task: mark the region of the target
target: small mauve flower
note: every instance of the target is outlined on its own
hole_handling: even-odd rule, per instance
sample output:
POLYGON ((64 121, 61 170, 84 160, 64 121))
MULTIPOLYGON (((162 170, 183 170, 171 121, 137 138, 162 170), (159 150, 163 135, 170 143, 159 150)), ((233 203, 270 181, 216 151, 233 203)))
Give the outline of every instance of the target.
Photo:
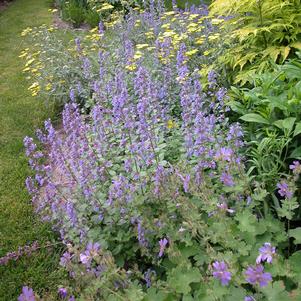
POLYGON ((244 299, 244 301, 257 301, 251 296, 246 296, 244 299))
POLYGON ((232 214, 236 211, 232 209, 229 209, 227 203, 225 202, 221 203, 218 203, 217 206, 220 210, 220 211, 227 212, 231 214, 232 214))
POLYGON ((168 245, 168 239, 164 238, 165 239, 161 239, 159 242, 160 248, 159 255, 157 256, 162 257, 164 253, 164 251, 165 250, 167 243, 168 245))
POLYGON ((264 268, 260 263, 259 265, 253 266, 249 266, 245 272, 246 280, 249 283, 253 285, 259 284, 260 287, 263 287, 268 285, 268 284, 272 279, 272 277, 270 273, 266 273, 264 272, 264 268))
POLYGON ((67 289, 65 288, 59 288, 58 293, 60 297, 60 298, 65 299, 67 297, 68 293, 67 289))
POLYGON ((258 265, 261 262, 267 261, 268 263, 272 263, 273 257, 276 253, 276 248, 274 247, 269 243, 264 243, 263 247, 262 247, 259 249, 260 255, 257 257, 256 262, 258 265))
POLYGON ((28 287, 29 286, 25 286, 22 288, 22 292, 20 296, 18 297, 18 301, 34 301, 36 300, 35 297, 33 289, 28 287))
POLYGON ((280 196, 285 197, 289 199, 293 196, 293 193, 289 190, 289 186, 288 185, 285 181, 281 181, 281 182, 277 184, 278 192, 280 196))
POLYGON ((221 284, 224 286, 228 285, 230 280, 231 280, 231 274, 228 270, 228 268, 227 264, 223 261, 221 262, 215 261, 213 264, 213 269, 214 269, 213 273, 213 277, 219 280, 220 280, 221 284))
POLYGON ((225 172, 223 172, 220 178, 221 181, 224 185, 229 186, 234 186, 234 184, 233 177, 229 174, 225 172))
POLYGON ((293 164, 289 165, 289 167, 293 172, 296 176, 297 175, 301 173, 301 165, 299 161, 293 161, 293 164))

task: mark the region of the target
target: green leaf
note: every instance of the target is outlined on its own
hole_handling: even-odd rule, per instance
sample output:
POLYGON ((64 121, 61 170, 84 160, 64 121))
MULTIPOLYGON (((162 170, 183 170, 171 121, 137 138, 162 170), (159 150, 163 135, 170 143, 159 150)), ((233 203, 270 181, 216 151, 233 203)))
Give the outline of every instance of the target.
POLYGON ((294 150, 290 155, 289 158, 292 158, 301 159, 301 146, 300 146, 295 149, 294 150))
POLYGON ((294 137, 300 134, 301 132, 301 122, 298 122, 296 125, 294 132, 294 136, 293 134, 294 137))
POLYGON ((246 114, 243 116, 239 118, 247 122, 252 122, 266 124, 270 124, 269 121, 260 115, 255 113, 248 113, 250 114, 246 114))
POLYGON ((161 291, 157 291, 157 289, 152 287, 153 288, 151 288, 147 290, 147 294, 144 298, 143 301, 154 301, 152 300, 161 301, 170 301, 174 300, 174 296, 173 296, 169 293, 168 293, 161 291))
POLYGON ((199 268, 189 268, 179 267, 179 266, 173 269, 172 269, 168 276, 167 283, 168 281, 169 286, 173 289, 178 293, 188 294, 191 290, 190 284, 196 282, 200 282, 201 280, 201 274, 198 269, 199 268))
POLYGON ((274 122, 274 126, 275 125, 279 128, 283 130, 288 130, 286 131, 291 132, 293 128, 296 118, 292 117, 287 118, 282 120, 278 120, 274 122))
POLYGON ((251 213, 248 211, 246 210, 242 212, 237 214, 235 218, 239 223, 238 228, 243 232, 247 232, 254 233, 256 232, 256 228, 257 220, 255 216, 251 213))
POLYGON ((278 282, 271 283, 266 287, 261 289, 268 301, 287 301, 291 300, 287 291, 285 291, 285 287, 282 281, 276 281, 278 282))
POLYGON ((289 230, 289 236, 295 238, 294 243, 297 244, 301 244, 301 227, 300 227, 293 229, 289 230))

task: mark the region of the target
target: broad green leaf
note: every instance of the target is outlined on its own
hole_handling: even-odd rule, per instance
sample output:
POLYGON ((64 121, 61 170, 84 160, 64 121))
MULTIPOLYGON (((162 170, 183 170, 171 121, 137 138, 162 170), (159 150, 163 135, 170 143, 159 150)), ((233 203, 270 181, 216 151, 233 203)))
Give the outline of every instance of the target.
POLYGON ((296 120, 296 118, 294 117, 291 117, 287 118, 283 120, 283 124, 284 128, 288 130, 290 132, 293 128, 294 124, 296 120))
POLYGON ((279 128, 283 130, 287 130, 289 132, 292 130, 296 119, 297 118, 291 117, 281 120, 278 120, 274 122, 274 126, 275 125, 279 128))
POLYGON ((239 118, 247 122, 252 122, 266 124, 270 124, 269 121, 260 115, 255 113, 248 113, 250 114, 246 114, 239 118))
POLYGON ((196 282, 200 282, 201 280, 201 274, 198 268, 185 268, 177 266, 179 267, 175 268, 169 273, 167 281, 170 287, 176 291, 178 293, 188 294, 191 290, 190 284, 196 282))
POLYGON ((255 216, 251 213, 249 211, 245 210, 245 211, 238 213, 235 217, 235 218, 239 223, 239 225, 238 226, 241 231, 246 232, 256 233, 256 228, 257 220, 255 216))
POLYGON ((290 256, 288 260, 289 264, 291 270, 294 274, 293 278, 300 283, 301 283, 301 275, 300 271, 301 261, 301 251, 297 251, 291 256, 290 256))
POLYGON ((294 132, 294 137, 300 134, 301 132, 301 122, 298 122, 296 125, 294 132))
POLYGON ((270 283, 268 286, 261 289, 268 301, 289 301, 291 300, 287 291, 285 291, 285 287, 282 281, 276 281, 278 282, 270 283))
POLYGON ((161 291, 159 291, 155 288, 150 288, 147 290, 147 294, 144 298, 143 301, 152 301, 156 300, 157 301, 169 301, 174 300, 174 296, 172 296, 171 294, 161 291))
POLYGON ((301 244, 301 227, 300 227, 293 229, 289 230, 289 236, 295 238, 294 243, 297 244, 301 244))
POLYGON ((293 151, 290 155, 289 158, 301 159, 301 146, 300 146, 295 149, 293 151))

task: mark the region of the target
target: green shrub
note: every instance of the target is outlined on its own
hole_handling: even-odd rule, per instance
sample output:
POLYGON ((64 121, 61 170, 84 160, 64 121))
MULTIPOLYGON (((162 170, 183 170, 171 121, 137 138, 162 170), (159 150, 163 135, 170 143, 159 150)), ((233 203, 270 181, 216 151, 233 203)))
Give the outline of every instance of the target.
POLYGON ((71 0, 71 1, 65 3, 62 7, 62 16, 64 20, 71 22, 74 26, 74 27, 78 27, 84 22, 86 10, 84 5, 85 4, 80 1, 75 0, 71 0))
POLYGON ((282 63, 289 57, 293 57, 296 49, 301 47, 300 39, 301 35, 301 4, 300 0, 216 0, 211 4, 211 15, 227 17, 220 27, 225 33, 224 45, 227 49, 218 60, 220 64, 224 64, 231 68, 234 72, 234 81, 244 84, 252 78, 256 73, 260 73, 271 69, 272 63, 282 63))
POLYGON ((86 23, 88 23, 93 29, 93 27, 97 27, 100 21, 100 15, 95 11, 91 9, 88 9, 85 14, 85 19, 86 23))
POLYGON ((271 203, 277 206, 276 198, 274 194, 275 186, 281 175, 287 171, 289 163, 296 159, 301 159, 301 143, 300 139, 301 129, 301 57, 299 53, 299 59, 292 60, 282 66, 277 66, 275 72, 267 72, 254 78, 254 88, 250 89, 242 89, 232 88, 234 99, 228 102, 232 109, 236 112, 245 125, 246 139, 249 143, 247 150, 247 154, 249 161, 249 171, 264 188, 268 190, 271 195, 270 199, 271 203))

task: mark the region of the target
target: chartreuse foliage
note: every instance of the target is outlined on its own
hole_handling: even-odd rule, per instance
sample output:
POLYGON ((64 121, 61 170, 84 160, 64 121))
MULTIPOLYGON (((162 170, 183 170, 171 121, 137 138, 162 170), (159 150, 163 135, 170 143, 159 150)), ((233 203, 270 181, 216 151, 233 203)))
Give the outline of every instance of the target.
POLYGON ((225 38, 223 42, 225 48, 222 55, 218 59, 219 64, 225 64, 233 70, 234 82, 243 84, 251 80, 254 75, 270 69, 273 63, 282 63, 289 57, 294 56, 296 50, 301 48, 301 0, 214 0, 210 8, 212 16, 225 17, 219 28, 225 33, 225 38))

